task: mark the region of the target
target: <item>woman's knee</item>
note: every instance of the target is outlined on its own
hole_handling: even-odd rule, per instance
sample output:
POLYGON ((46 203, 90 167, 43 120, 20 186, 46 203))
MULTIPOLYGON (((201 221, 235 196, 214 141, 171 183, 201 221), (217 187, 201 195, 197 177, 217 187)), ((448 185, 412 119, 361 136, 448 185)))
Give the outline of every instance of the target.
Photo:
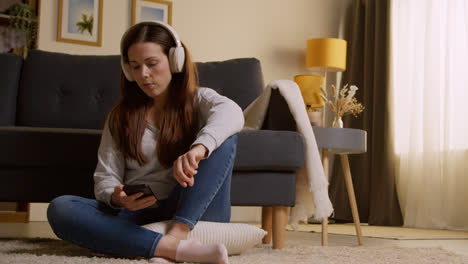
POLYGON ((66 195, 64 196, 60 196, 54 199, 50 202, 48 207, 47 210, 47 218, 50 225, 56 234, 57 234, 58 229, 61 229, 61 223, 63 224, 67 221, 63 221, 67 218, 67 216, 70 212, 69 208, 74 198, 73 196, 66 195))
POLYGON ((52 200, 49 205, 47 209, 47 217, 50 224, 52 225, 56 222, 61 222, 66 221, 67 218, 70 218, 77 209, 76 207, 79 206, 80 201, 85 200, 84 198, 76 196, 70 195, 63 195, 65 196, 60 196, 52 200))
POLYGON ((62 196, 57 197, 50 202, 47 211, 47 215, 54 215, 59 212, 65 210, 68 206, 73 200, 74 196, 66 195, 62 196))
POLYGON ((237 146, 238 136, 239 135, 235 134, 231 136, 227 139, 225 141, 223 144, 223 145, 225 144, 231 147, 235 147, 234 148, 237 146))
MULTIPOLYGON (((237 148, 237 145, 238 137, 236 133, 225 140, 218 148, 215 152, 220 153, 228 154, 235 153, 237 148)), ((213 154, 215 154, 214 152, 213 154)))

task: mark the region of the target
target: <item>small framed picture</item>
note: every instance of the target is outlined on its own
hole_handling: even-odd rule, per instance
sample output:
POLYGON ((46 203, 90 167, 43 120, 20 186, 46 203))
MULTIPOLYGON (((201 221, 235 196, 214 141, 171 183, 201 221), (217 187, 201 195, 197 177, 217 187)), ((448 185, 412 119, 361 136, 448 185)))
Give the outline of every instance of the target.
POLYGON ((57 41, 86 45, 97 46, 101 46, 102 38, 102 24, 103 0, 59 0, 58 15, 57 41))
POLYGON ((168 1, 160 0, 132 0, 132 25, 133 25, 142 21, 154 20, 163 22, 167 24, 172 25, 172 2, 168 1))

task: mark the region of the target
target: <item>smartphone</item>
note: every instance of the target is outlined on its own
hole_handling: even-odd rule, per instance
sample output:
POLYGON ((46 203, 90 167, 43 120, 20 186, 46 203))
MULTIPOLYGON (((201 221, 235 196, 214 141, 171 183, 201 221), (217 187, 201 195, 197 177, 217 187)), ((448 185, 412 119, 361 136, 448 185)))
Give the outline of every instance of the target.
POLYGON ((143 196, 139 197, 141 198, 149 196, 153 196, 156 197, 156 196, 152 191, 150 187, 146 184, 140 184, 136 185, 124 185, 123 189, 126 194, 129 195, 130 195, 141 192, 143 193, 143 196))

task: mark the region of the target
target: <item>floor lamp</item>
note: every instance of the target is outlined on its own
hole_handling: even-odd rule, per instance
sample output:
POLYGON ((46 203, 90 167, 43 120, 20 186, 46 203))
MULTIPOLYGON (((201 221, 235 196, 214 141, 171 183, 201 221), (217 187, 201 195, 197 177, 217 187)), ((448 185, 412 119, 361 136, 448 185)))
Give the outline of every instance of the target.
MULTIPOLYGON (((327 81, 327 72, 340 72, 346 70, 346 41, 341 39, 331 38, 322 38, 318 39, 311 39, 307 40, 306 66, 310 71, 317 72, 324 72, 324 89, 328 94, 328 89, 326 85, 327 81)), ((324 219, 322 222, 322 245, 328 245, 328 219, 324 219)), ((328 182, 328 172, 329 168, 328 163, 328 150, 323 148, 322 155, 322 163, 324 168, 325 176, 328 182)), ((326 125, 326 105, 324 105, 322 121, 324 128, 326 125)))
MULTIPOLYGON (((309 71, 324 73, 324 89, 328 94, 327 81, 327 72, 340 72, 345 71, 346 67, 346 49, 347 43, 344 39, 328 38, 321 38, 317 39, 311 39, 307 40, 306 66, 309 71)), ((323 110, 323 117, 322 123, 325 127, 326 115, 326 105, 323 110)))

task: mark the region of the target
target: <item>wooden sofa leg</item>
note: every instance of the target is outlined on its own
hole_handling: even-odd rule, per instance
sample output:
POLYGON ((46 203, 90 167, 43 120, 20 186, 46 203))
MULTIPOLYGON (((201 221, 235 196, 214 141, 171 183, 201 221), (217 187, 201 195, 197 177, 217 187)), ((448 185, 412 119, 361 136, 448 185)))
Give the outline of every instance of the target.
POLYGON ((273 228, 273 249, 280 249, 284 248, 284 244, 286 228, 288 220, 288 207, 284 206, 274 206, 273 209, 273 222, 272 220, 273 228))
POLYGON ((263 229, 268 233, 264 236, 263 241, 264 244, 268 244, 271 242, 272 232, 272 215, 273 209, 272 207, 268 207, 264 206, 266 207, 262 207, 262 229, 263 229))

